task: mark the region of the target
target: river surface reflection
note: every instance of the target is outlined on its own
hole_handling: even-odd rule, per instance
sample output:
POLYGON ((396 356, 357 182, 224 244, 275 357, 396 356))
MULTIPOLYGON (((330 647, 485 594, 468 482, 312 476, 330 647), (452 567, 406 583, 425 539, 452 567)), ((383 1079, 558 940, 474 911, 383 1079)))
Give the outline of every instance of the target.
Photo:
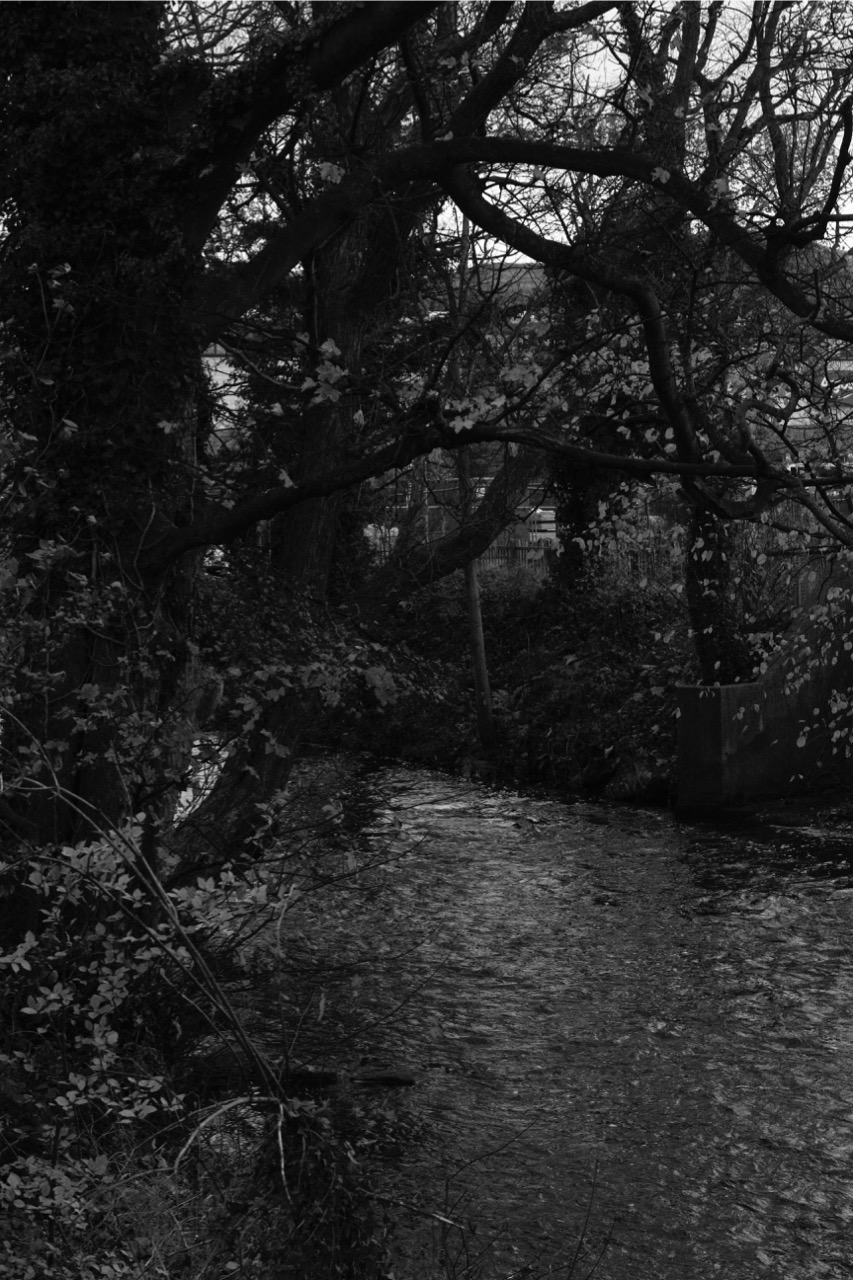
POLYGON ((372 1101, 406 1137, 395 1152, 376 1162, 380 1191, 387 1199, 443 1214, 460 1228, 397 1208, 396 1280, 430 1280, 434 1276, 595 1276, 597 1280, 811 1280, 849 1276, 853 1257, 853 885, 849 828, 767 825, 738 830, 676 824, 667 814, 529 799, 430 774, 386 771, 363 783, 375 809, 361 833, 359 858, 381 862, 360 881, 360 942, 341 921, 327 933, 346 983, 329 993, 327 1021, 339 1031, 357 1006, 349 1047, 361 1070, 402 1063, 417 1076, 415 1088, 382 1090, 372 1101))

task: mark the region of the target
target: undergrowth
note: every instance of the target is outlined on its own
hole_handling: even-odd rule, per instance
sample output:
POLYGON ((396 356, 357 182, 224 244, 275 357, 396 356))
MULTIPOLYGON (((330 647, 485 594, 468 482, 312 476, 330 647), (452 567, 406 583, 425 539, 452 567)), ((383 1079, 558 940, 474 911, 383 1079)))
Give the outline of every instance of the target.
POLYGON ((291 1068, 301 1008, 294 992, 279 993, 280 1025, 274 1019, 276 1000, 268 999, 258 1026, 258 988, 277 986, 287 915, 305 893, 317 891, 312 845, 326 837, 329 820, 325 814, 309 833, 279 845, 253 866, 167 891, 141 860, 142 830, 134 823, 74 848, 30 850, 26 872, 30 892, 39 898, 39 926, 0 958, 2 977, 0 1052, 0 1200, 3 1222, 0 1256, 1 1280, 174 1280, 379 1277, 386 1225, 374 1208, 354 1145, 323 1102, 295 1086, 291 1068))
POLYGON ((482 611, 491 686, 499 737, 497 749, 486 762, 476 740, 466 614, 461 583, 453 577, 422 593, 409 604, 400 629, 415 653, 444 664, 446 688, 443 700, 407 726, 401 753, 415 759, 417 750, 444 767, 473 756, 485 775, 523 783, 543 783, 567 790, 608 790, 615 797, 666 801, 675 752, 676 728, 675 686, 696 676, 687 612, 680 595, 668 585, 639 585, 626 574, 599 568, 577 579, 572 587, 494 572, 481 574, 482 611))

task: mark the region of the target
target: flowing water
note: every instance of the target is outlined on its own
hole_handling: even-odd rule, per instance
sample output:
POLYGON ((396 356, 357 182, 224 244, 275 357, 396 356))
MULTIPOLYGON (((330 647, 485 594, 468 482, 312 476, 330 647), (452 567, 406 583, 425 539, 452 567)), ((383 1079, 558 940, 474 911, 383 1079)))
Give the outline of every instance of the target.
POLYGON ((391 1066, 416 1077, 412 1088, 353 1086, 352 1095, 377 1131, 376 1177, 397 1224, 395 1280, 558 1275, 614 1280, 839 1280, 853 1271, 853 871, 853 834, 841 822, 790 828, 785 819, 740 830, 676 824, 668 814, 531 799, 425 773, 388 771, 366 780, 360 796, 374 807, 347 862, 348 903, 324 915, 324 983, 317 1010, 352 1078, 391 1066), (327 981, 331 956, 340 980, 327 981))

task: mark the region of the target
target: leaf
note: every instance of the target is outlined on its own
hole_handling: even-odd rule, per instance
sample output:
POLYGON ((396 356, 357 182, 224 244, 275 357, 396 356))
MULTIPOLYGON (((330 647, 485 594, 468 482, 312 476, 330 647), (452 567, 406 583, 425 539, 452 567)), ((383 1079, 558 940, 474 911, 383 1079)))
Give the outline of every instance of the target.
POLYGON ((397 689, 393 676, 385 667, 369 667, 364 673, 365 681, 373 691, 377 700, 382 707, 393 704, 397 698, 397 689))

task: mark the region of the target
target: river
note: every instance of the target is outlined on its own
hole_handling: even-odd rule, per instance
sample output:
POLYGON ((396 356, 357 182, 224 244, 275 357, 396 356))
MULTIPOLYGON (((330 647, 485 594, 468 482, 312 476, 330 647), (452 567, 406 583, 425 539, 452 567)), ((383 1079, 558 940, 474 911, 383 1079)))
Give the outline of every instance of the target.
POLYGON ((373 1137, 365 1149, 393 1223, 394 1280, 595 1275, 596 1280, 841 1280, 853 1266, 853 1070, 853 835, 839 814, 782 810, 742 829, 678 824, 666 813, 532 799, 427 773, 387 770, 361 780, 343 801, 345 862, 337 906, 324 912, 323 945, 311 944, 317 967, 314 1064, 326 1035, 330 1059, 352 1079, 351 1097, 373 1137), (415 1078, 413 1087, 368 1086, 360 1078, 390 1069, 415 1078))

